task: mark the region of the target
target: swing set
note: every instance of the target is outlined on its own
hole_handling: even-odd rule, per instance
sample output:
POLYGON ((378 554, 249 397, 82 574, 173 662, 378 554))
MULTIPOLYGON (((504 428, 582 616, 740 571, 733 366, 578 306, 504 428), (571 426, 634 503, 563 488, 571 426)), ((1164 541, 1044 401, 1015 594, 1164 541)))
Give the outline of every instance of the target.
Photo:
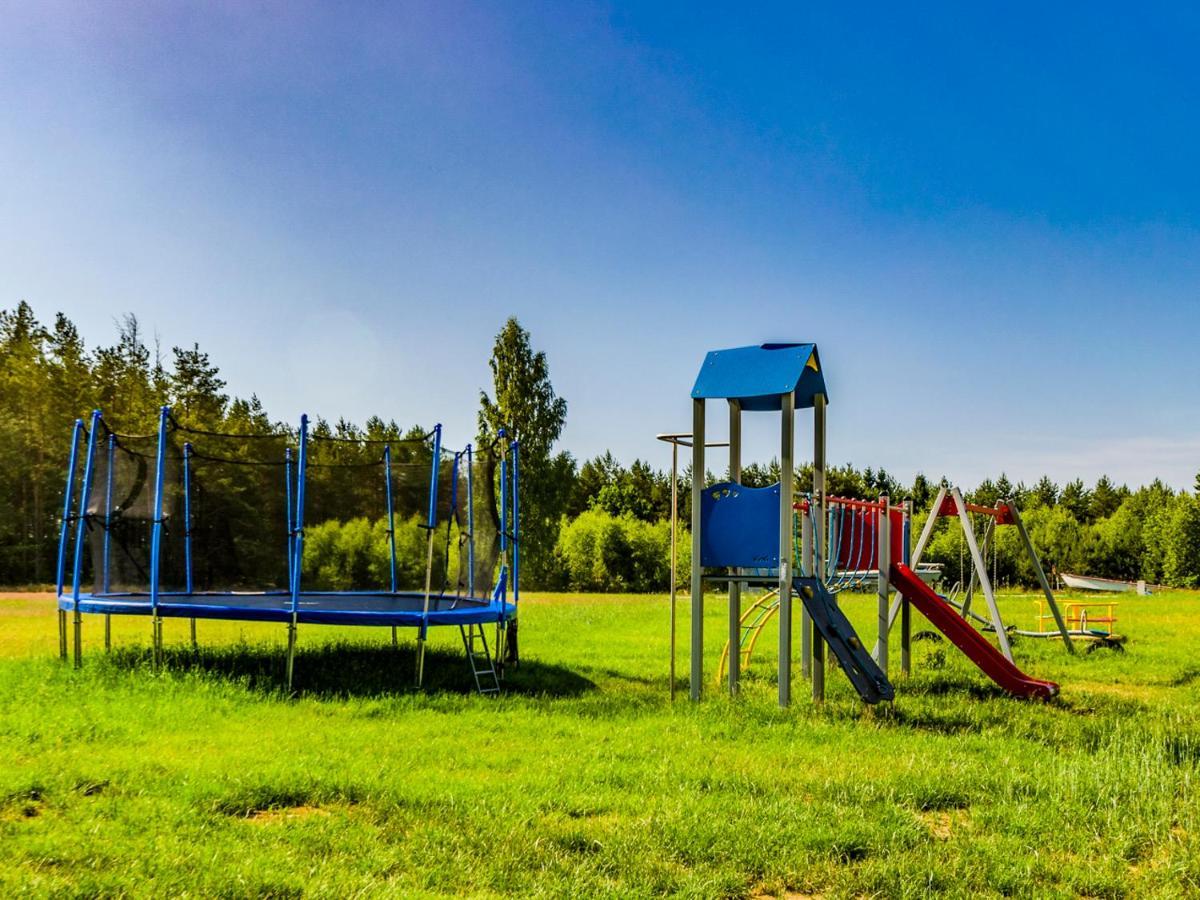
MULTIPOLYGON (((943 487, 939 490, 912 554, 912 567, 916 568, 931 539, 938 520, 942 518, 955 518, 960 524, 960 565, 959 582, 946 600, 963 618, 976 621, 995 634, 1000 650, 1009 662, 1013 660, 1009 634, 1031 637, 1061 637, 1068 651, 1074 653, 1073 637, 1094 638, 1096 634, 1090 630, 1069 628, 1059 607, 1016 504, 1005 498, 992 507, 966 502, 959 487, 943 487), (1055 626, 1053 630, 1024 630, 1006 627, 994 595, 997 570, 996 530, 1005 526, 1014 527, 1039 584, 1055 626), (988 617, 975 612, 972 607, 977 586, 988 608, 988 617), (974 517, 983 517, 982 543, 976 532, 974 517), (971 561, 970 574, 965 571, 964 548, 971 561), (987 558, 992 553, 992 574, 988 572, 987 558)), ((889 612, 888 630, 903 613, 906 597, 902 593, 897 595, 889 612)), ((902 628, 902 647, 908 647, 911 640, 910 634, 902 628)))

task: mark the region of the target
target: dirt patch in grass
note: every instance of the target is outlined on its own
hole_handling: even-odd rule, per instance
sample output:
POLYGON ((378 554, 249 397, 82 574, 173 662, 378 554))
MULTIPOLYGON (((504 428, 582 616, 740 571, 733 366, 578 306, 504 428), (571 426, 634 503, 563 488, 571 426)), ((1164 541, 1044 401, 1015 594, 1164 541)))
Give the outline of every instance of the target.
POLYGON ((969 816, 966 809, 936 809, 916 813, 918 818, 931 836, 938 840, 949 840, 954 834, 967 828, 969 824, 969 816))
POLYGON ((40 789, 33 788, 4 798, 0 798, 0 821, 19 821, 37 818, 41 815, 45 807, 45 801, 40 789))
POLYGON ((285 824, 291 822, 303 821, 315 818, 325 818, 331 815, 330 811, 321 807, 309 805, 301 805, 301 806, 256 810, 245 817, 248 822, 259 825, 285 824))

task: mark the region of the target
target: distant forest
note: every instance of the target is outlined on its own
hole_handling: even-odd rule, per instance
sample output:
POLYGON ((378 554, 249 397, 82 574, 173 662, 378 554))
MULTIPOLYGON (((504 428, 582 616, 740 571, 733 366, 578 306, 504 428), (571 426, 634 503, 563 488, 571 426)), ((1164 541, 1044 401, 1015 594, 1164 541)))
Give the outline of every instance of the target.
MULTIPOLYGON (((195 344, 162 351, 131 315, 118 320, 113 344, 88 346, 72 322, 61 314, 45 325, 25 302, 0 313, 0 585, 46 585, 52 583, 72 422, 99 407, 113 429, 145 433, 163 404, 169 404, 195 428, 284 434, 295 424, 274 422, 256 397, 230 397, 216 364, 195 344)), ((580 463, 569 454, 550 452, 566 417, 566 402, 554 397, 543 355, 530 352, 527 333, 512 319, 498 337, 491 367, 497 379, 495 402, 484 396, 480 429, 507 416, 525 421, 521 445, 530 447, 528 495, 522 493, 527 586, 551 590, 648 591, 664 589, 669 577, 670 474, 639 459, 623 466, 609 452, 580 463), (527 396, 540 397, 547 409, 527 409, 527 396), (532 385, 514 400, 513 386, 532 385)), ((1018 503, 1045 568, 1185 587, 1200 587, 1200 503, 1195 492, 1176 492, 1158 480, 1134 490, 1103 477, 1091 486, 1078 479, 1060 486, 1045 476, 1032 485, 1013 483, 1002 473, 969 491, 970 500, 990 506, 1003 497, 1018 503)), ((367 587, 385 550, 380 523, 353 516, 356 504, 348 500, 346 522, 326 522, 313 541, 311 566, 332 587, 367 587)), ((912 499, 919 529, 941 480, 918 475, 913 484, 901 484, 884 469, 845 464, 828 470, 827 491, 840 497, 912 499)), ((1026 584, 1033 579, 1007 529, 1001 529, 993 563, 1001 584, 1026 584)), ((420 432, 377 417, 362 424, 315 422, 314 432, 328 435, 398 437, 420 432)), ((957 531, 942 523, 924 559, 943 564, 949 580, 957 580, 963 547, 957 531)), ((743 482, 763 486, 779 479, 778 464, 746 466, 743 482)), ((795 472, 797 493, 811 491, 812 467, 804 465, 795 472)), ((688 472, 680 484, 681 515, 686 524, 688 472)), ((681 565, 686 577, 688 539, 681 529, 681 565)), ((423 553, 420 541, 408 540, 403 553, 423 553)), ((326 497, 327 508, 336 508, 336 497, 326 497)), ((422 566, 420 558, 400 563, 422 566)))

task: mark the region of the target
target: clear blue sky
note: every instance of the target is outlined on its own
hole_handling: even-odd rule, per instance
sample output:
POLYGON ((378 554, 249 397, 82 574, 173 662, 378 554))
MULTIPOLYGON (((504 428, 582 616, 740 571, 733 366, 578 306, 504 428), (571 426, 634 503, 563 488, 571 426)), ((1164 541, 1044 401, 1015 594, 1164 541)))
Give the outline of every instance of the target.
MULTIPOLYGON (((706 349, 790 338, 819 343, 831 391, 829 458, 886 468, 906 480, 919 470, 970 484, 1004 469, 1013 479, 1110 475, 1135 484, 1159 475, 1184 488, 1200 467, 1200 65, 1200 18, 1192 5, 863 5, 841 12, 686 3, 161 4, 0 2, 0 306, 27 298, 44 319, 63 309, 93 342, 112 340, 115 316, 133 311, 167 345, 199 340, 239 395, 257 392, 277 418, 385 415, 405 423, 443 421, 460 442, 471 434, 492 335, 515 313, 548 355, 556 386, 571 406, 562 445, 581 458, 610 447, 622 458, 668 459, 654 432, 689 427, 689 388, 706 349)), ((751 456, 772 456, 774 422, 750 428, 751 456)))

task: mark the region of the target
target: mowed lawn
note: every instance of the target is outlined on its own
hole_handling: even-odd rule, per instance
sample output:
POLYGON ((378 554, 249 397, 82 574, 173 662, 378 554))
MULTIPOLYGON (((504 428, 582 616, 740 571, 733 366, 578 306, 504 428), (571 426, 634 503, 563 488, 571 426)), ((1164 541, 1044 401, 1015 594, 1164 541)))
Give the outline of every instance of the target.
MULTIPOLYGON (((526 596, 521 613, 522 664, 499 699, 474 696, 456 632, 436 632, 427 691, 412 691, 412 634, 395 651, 385 630, 301 627, 296 698, 282 694, 284 627, 200 622, 198 652, 189 647, 186 621, 167 621, 168 666, 158 675, 148 667, 149 620, 113 619, 114 652, 103 652, 101 618, 85 618, 85 667, 60 665, 52 600, 28 595, 0 601, 0 895, 278 896, 469 895, 919 896, 927 893, 1108 896, 1200 894, 1200 594, 1180 593, 1121 600, 1119 629, 1129 637, 1126 653, 1103 650, 1070 657, 1057 642, 1022 639, 1014 644, 1019 663, 1031 674, 1060 681, 1063 695, 1049 705, 1011 699, 992 687, 950 644, 918 641, 912 678, 897 680, 897 700, 888 708, 864 709, 839 673, 830 674, 828 702, 814 708, 799 677, 791 710, 775 707, 774 633, 767 633, 737 702, 712 689, 699 706, 686 700, 687 604, 680 602, 680 697, 668 702, 666 601, 660 596, 526 596)), ((725 628, 721 596, 709 598, 707 669, 713 673, 725 628)), ((874 598, 844 597, 843 604, 870 644, 874 598)), ((1028 595, 1003 599, 1010 619, 1028 627, 1035 613, 1028 595)))

